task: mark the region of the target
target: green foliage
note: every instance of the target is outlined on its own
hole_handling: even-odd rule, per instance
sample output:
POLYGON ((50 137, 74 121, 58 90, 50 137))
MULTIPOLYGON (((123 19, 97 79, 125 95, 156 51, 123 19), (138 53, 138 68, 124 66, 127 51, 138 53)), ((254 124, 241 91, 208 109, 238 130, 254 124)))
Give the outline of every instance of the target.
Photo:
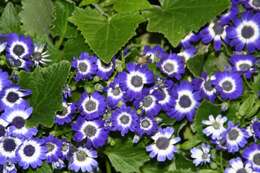
POLYGON ((228 9, 229 5, 229 0, 184 0, 163 0, 160 7, 155 7, 152 9, 147 10, 144 14, 148 21, 148 31, 153 32, 158 32, 163 34, 169 41, 173 46, 177 46, 182 38, 183 39, 185 35, 192 31, 196 31, 202 26, 211 20, 217 15, 224 11, 224 10, 228 9))
POLYGON ((114 55, 126 44, 131 37, 135 35, 135 30, 138 26, 138 24, 144 20, 138 13, 122 13, 114 15, 111 17, 106 17, 99 14, 96 10, 76 8, 74 12, 72 17, 69 18, 70 21, 75 24, 82 33, 87 42, 92 49, 97 55, 100 59, 106 63, 109 63, 114 55))
POLYGON ((0 32, 3 33, 20 32, 20 23, 19 18, 17 12, 17 11, 14 6, 10 1, 5 7, 0 19, 0 32))
POLYGON ((199 56, 195 56, 194 58, 189 59, 186 65, 187 65, 187 67, 193 75, 198 77, 199 76, 200 76, 203 70, 203 64, 205 57, 204 55, 197 55, 199 56))
POLYGON ((20 14, 21 19, 22 23, 23 23, 22 28, 25 32, 30 34, 33 35, 37 34, 38 35, 45 35, 49 34, 51 24, 53 20, 53 18, 54 6, 51 0, 23 0, 22 3, 23 9, 20 14))
POLYGON ((19 75, 20 81, 19 79, 19 84, 24 88, 30 89, 33 93, 29 99, 29 103, 33 108, 33 113, 31 117, 27 122, 27 126, 36 126, 40 124, 47 127, 51 127, 53 123, 54 118, 56 111, 61 110, 62 106, 62 91, 66 80, 70 70, 70 64, 66 61, 62 61, 45 68, 38 68, 34 70, 34 71, 30 73, 22 72, 19 75))
POLYGON ((46 163, 42 163, 44 164, 40 167, 36 169, 30 169, 26 172, 31 173, 53 173, 53 171, 51 167, 49 167, 51 166, 46 163))
POLYGON ((148 9, 152 7, 147 0, 116 0, 116 2, 114 4, 114 9, 118 12, 122 13, 127 12, 132 12, 141 10, 148 9))

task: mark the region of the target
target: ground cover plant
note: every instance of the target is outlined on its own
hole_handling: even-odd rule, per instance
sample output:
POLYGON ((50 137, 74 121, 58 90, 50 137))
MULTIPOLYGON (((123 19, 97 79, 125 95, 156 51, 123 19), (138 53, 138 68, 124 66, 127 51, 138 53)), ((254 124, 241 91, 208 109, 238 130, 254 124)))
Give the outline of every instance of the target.
POLYGON ((110 173, 114 172, 129 173, 188 173, 260 173, 260 57, 260 0, 107 0, 1 0, 0 5, 0 153, 0 173, 53 173, 85 172, 110 173))

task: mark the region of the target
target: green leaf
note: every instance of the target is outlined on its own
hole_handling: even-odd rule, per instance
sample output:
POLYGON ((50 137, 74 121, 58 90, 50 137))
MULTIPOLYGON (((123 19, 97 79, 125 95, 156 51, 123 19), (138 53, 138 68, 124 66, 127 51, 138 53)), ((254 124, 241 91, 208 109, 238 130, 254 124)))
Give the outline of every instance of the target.
POLYGON ((29 103, 33 108, 33 112, 31 118, 27 122, 27 126, 36 126, 40 124, 48 127, 52 126, 55 115, 56 112, 62 109, 62 91, 66 80, 70 70, 70 63, 66 61, 62 61, 52 65, 45 68, 36 68, 33 72, 29 73, 25 72, 21 72, 19 76, 19 84, 24 88, 30 89, 33 93, 29 99, 29 103))
POLYGON ((114 4, 114 8, 117 12, 122 13, 127 12, 131 12, 147 9, 151 8, 153 6, 146 0, 117 0, 114 4))
POLYGON ((80 3, 79 7, 80 5, 80 7, 92 4, 93 3, 95 3, 99 0, 82 0, 80 3))
POLYGON ((108 157, 116 171, 123 173, 129 173, 136 172, 140 172, 139 169, 145 162, 149 160, 149 158, 146 152, 145 153, 145 148, 140 146, 135 146, 132 144, 128 143, 124 142, 126 143, 117 143, 115 146, 107 148, 105 151, 105 153, 108 157))
POLYGON ((253 109, 255 103, 257 98, 256 95, 252 94, 251 95, 247 95, 249 96, 243 100, 242 104, 241 104, 239 109, 238 111, 241 116, 243 116, 247 115, 248 112, 253 109))
MULTIPOLYGON (((176 154, 174 159, 176 172, 177 173, 178 170, 186 169, 193 170, 195 169, 194 165, 191 160, 186 159, 183 155, 179 154, 176 154)), ((174 169, 172 170, 173 169, 169 169, 169 171, 174 171, 174 169)))
POLYGON ((197 55, 199 56, 195 56, 194 58, 189 59, 187 63, 187 67, 192 74, 197 77, 199 77, 201 74, 203 70, 203 66, 205 57, 204 55, 197 55))
POLYGON ((52 169, 51 168, 47 163, 42 163, 44 164, 40 167, 36 169, 30 169, 29 168, 28 173, 53 173, 52 169))
POLYGON ((71 16, 72 13, 74 9, 74 5, 70 3, 63 1, 56 1, 55 4, 55 19, 53 23, 54 26, 52 30, 52 35, 54 36, 58 36, 68 38, 75 37, 77 33, 73 26, 70 25, 72 24, 67 21, 68 17, 71 16))
POLYGON ((153 32, 158 32, 163 34, 170 42, 173 46, 177 46, 181 40, 186 35, 191 31, 198 31, 203 25, 212 20, 216 16, 225 10, 229 8, 229 0, 169 0, 165 0, 161 2, 161 7, 155 7, 152 9, 150 9, 144 14, 148 20, 148 31, 153 32))
POLYGON ((91 48, 105 63, 109 63, 114 55, 126 44, 131 37, 135 35, 135 30, 138 26, 139 23, 143 21, 143 17, 137 13, 123 13, 117 14, 111 17, 112 18, 107 18, 99 14, 96 10, 76 8, 74 12, 72 17, 69 18, 70 21, 75 24, 82 33, 87 42, 91 48))
POLYGON ((23 0, 22 3, 22 7, 23 9, 20 14, 21 20, 23 24, 22 28, 25 32, 33 35, 35 34, 42 35, 49 34, 49 30, 53 19, 53 10, 54 12, 53 4, 51 0, 23 0))
POLYGON ((1 16, 0 21, 0 32, 3 33, 19 32, 20 30, 20 23, 18 15, 16 10, 14 6, 11 2, 9 2, 4 9, 4 10, 1 16))
POLYGON ((218 116, 216 115, 220 114, 220 109, 215 105, 208 101, 204 100, 201 104, 196 113, 194 120, 194 128, 199 135, 204 136, 202 131, 203 129, 203 125, 201 124, 202 120, 208 120, 209 115, 218 116))

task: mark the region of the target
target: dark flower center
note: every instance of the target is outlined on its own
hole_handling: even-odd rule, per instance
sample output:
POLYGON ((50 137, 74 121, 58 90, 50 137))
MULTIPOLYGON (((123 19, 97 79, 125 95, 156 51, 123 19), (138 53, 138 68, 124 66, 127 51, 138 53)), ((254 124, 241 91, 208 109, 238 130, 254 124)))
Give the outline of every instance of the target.
POLYGON ((49 141, 46 145, 48 152, 52 152, 55 148, 55 144, 54 144, 50 142, 49 141))
POLYGON ((25 50, 23 46, 21 45, 15 45, 13 51, 17 56, 21 56, 23 54, 25 50))
POLYGON ((30 145, 25 146, 24 149, 24 154, 29 157, 33 156, 33 155, 35 152, 35 147, 29 144, 30 145))
POLYGON ((215 130, 216 128, 216 130, 220 128, 220 123, 216 121, 215 121, 212 125, 215 130))
POLYGON ((231 140, 236 140, 238 138, 239 134, 239 133, 236 129, 232 129, 229 133, 228 131, 228 138, 231 140))
POLYGON ((120 122, 123 124, 128 124, 130 120, 129 116, 125 114, 120 117, 120 122))
POLYGON ((96 102, 92 100, 88 100, 85 105, 85 109, 90 112, 96 109, 96 105, 97 106, 96 102))
POLYGON ((12 122, 12 126, 13 124, 16 128, 21 129, 23 127, 24 127, 25 122, 24 118, 23 118, 19 116, 18 116, 14 118, 12 122))
POLYGON ((0 126, 0 137, 4 136, 5 134, 5 127, 1 125, 0 126))
POLYGON ((142 119, 141 125, 143 128, 147 128, 151 125, 149 120, 145 119, 143 121, 142 119))
POLYGON ((231 91, 233 88, 233 86, 231 82, 230 81, 226 81, 222 83, 222 88, 226 91, 231 91))
POLYGON ((62 146, 62 148, 61 148, 63 152, 64 152, 68 151, 69 147, 70 146, 66 143, 65 142, 62 146))
POLYGON ((256 153, 258 154, 255 154, 253 158, 253 162, 257 165, 260 165, 260 153, 256 153))
POLYGON ((242 168, 240 169, 235 173, 247 173, 246 169, 244 168, 242 168))
POLYGON ((241 35, 246 39, 247 39, 251 38, 254 34, 255 33, 254 29, 250 26, 245 26, 242 28, 241 35))
POLYGON ((159 137, 156 141, 156 145, 160 150, 164 150, 167 149, 170 143, 169 139, 164 137, 159 137))
POLYGON ((38 61, 38 62, 42 60, 42 56, 40 52, 34 52, 32 55, 32 60, 34 61, 38 61))
POLYGON ((190 107, 192 102, 191 101, 190 97, 186 95, 185 95, 181 96, 181 97, 179 101, 179 105, 184 108, 186 108, 190 107))
POLYGON ((166 63, 164 66, 164 70, 169 73, 173 72, 175 68, 174 69, 174 65, 171 63, 166 63))
POLYGON ((208 159, 208 154, 207 153, 203 153, 202 156, 203 161, 204 160, 208 159))
POLYGON ((131 84, 136 87, 141 87, 143 84, 142 78, 139 76, 136 75, 132 77, 131 80, 131 84))
POLYGON ((224 29, 225 28, 218 23, 215 23, 213 27, 213 29, 216 35, 221 35, 223 33, 224 29))
POLYGON ((207 91, 211 91, 215 88, 213 88, 210 80, 208 80, 204 82, 204 87, 207 91))
POLYGON ((22 65, 22 61, 19 59, 15 59, 13 62, 16 67, 20 67, 22 65))
POLYGON ((242 64, 240 64, 239 67, 240 71, 247 71, 252 67, 248 64, 244 63, 242 64))
POLYGON ((120 88, 119 87, 115 87, 112 91, 112 92, 114 96, 118 96, 121 92, 120 88))
POLYGON ((77 151, 76 153, 76 157, 78 161, 85 161, 88 156, 87 155, 84 151, 77 151))
POLYGON ((148 107, 153 103, 153 98, 150 96, 146 96, 146 98, 145 96, 143 100, 142 103, 143 101, 143 106, 147 108, 148 107))
POLYGON ((19 99, 19 95, 17 93, 10 91, 12 92, 9 92, 6 98, 9 102, 13 103, 17 101, 19 99))
POLYGON ((82 72, 86 72, 88 69, 88 65, 86 63, 82 62, 81 61, 78 65, 79 70, 82 72))
POLYGON ((252 4, 256 7, 260 7, 260 0, 253 0, 252 4))
POLYGON ((95 135, 97 131, 96 127, 92 125, 87 125, 84 130, 85 135, 89 138, 95 136, 95 135))
POLYGON ((10 138, 5 138, 7 139, 4 139, 3 143, 3 147, 5 151, 10 152, 14 151, 16 149, 16 145, 15 140, 10 138))

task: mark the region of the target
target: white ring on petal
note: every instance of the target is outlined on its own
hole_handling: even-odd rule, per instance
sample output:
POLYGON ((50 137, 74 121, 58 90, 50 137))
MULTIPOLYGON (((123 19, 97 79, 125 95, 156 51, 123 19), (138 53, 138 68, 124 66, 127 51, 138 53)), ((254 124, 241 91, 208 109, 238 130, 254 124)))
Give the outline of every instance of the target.
POLYGON ((34 140, 30 140, 28 141, 24 141, 21 146, 19 150, 18 149, 18 154, 20 155, 22 162, 24 162, 30 164, 38 161, 39 160, 42 153, 41 149, 41 145, 35 141, 34 140), (32 156, 28 156, 24 154, 24 147, 31 145, 33 146, 35 150, 32 156))
POLYGON ((225 77, 221 80, 220 80, 218 85, 222 88, 224 93, 231 93, 235 91, 237 87, 236 84, 235 80, 233 78, 229 77, 225 77), (223 83, 227 81, 230 82, 232 85, 232 89, 229 91, 224 90, 224 88, 222 86, 223 83))
POLYGON ((258 38, 259 40, 260 33, 259 35, 260 30, 259 29, 259 25, 253 21, 251 20, 247 21, 243 21, 236 29, 237 34, 240 41, 244 43, 252 43, 256 41, 258 38), (254 35, 250 38, 248 39, 243 37, 242 34, 242 30, 244 27, 248 27, 247 26, 251 27, 254 31, 254 35))
POLYGON ((17 59, 21 59, 21 57, 22 57, 29 53, 28 47, 27 46, 24 42, 20 41, 16 41, 12 43, 10 47, 10 53, 13 58, 17 59), (23 55, 22 53, 19 58, 14 52, 13 51, 13 50, 16 45, 19 45, 23 47, 24 49, 23 55))
POLYGON ((195 104, 196 106, 196 101, 193 96, 192 92, 189 90, 182 90, 178 92, 178 99, 176 101, 175 109, 179 112, 183 113, 187 113, 191 111, 193 108, 194 110, 195 104), (181 97, 185 95, 188 96, 191 102, 190 106, 186 108, 181 107, 181 105, 179 103, 181 97))
POLYGON ((88 113, 89 114, 93 113, 97 111, 98 111, 99 103, 99 101, 91 96, 92 97, 86 97, 82 103, 81 105, 82 105, 84 112, 88 113), (94 102, 95 102, 96 106, 94 110, 89 111, 85 108, 85 104, 89 101, 90 101, 90 100, 94 102))
POLYGON ((127 87, 131 90, 132 90, 136 92, 140 92, 143 88, 144 85, 147 81, 146 75, 145 74, 138 71, 134 71, 127 74, 127 76, 126 80, 128 81, 126 81, 127 87), (142 85, 139 87, 135 87, 135 86, 131 84, 131 80, 133 76, 134 77, 135 76, 139 76, 142 80, 142 85))
POLYGON ((99 59, 97 59, 97 66, 99 70, 106 73, 106 72, 110 72, 111 71, 113 67, 113 63, 112 62, 108 65, 110 66, 105 67, 103 66, 101 60, 99 59))

